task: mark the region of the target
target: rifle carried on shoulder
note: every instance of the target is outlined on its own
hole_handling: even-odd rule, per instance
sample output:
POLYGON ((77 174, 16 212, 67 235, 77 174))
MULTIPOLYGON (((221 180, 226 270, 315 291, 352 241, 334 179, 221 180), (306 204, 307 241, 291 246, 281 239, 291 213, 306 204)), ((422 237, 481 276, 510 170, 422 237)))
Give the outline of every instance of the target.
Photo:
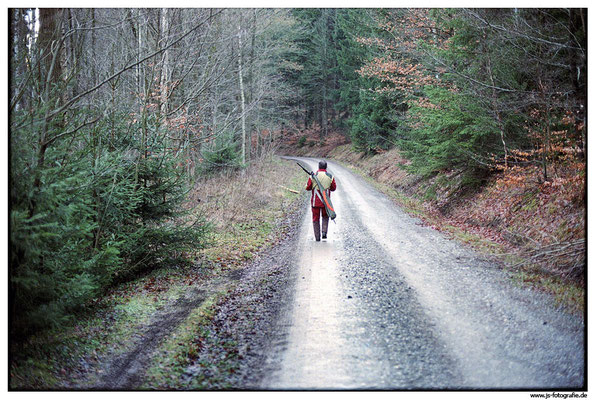
POLYGON ((335 212, 330 199, 326 191, 321 183, 316 176, 316 174, 312 171, 307 170, 303 165, 298 162, 297 163, 315 182, 321 194, 324 206, 328 216, 333 221, 336 217, 336 212, 335 212))

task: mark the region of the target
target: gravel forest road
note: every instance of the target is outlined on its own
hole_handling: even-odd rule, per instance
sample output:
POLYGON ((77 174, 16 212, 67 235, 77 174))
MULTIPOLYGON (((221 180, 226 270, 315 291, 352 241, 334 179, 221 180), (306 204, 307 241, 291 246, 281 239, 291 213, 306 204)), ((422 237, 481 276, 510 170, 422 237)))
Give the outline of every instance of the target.
MULTIPOLYGON (((585 377, 583 320, 556 307, 550 297, 529 289, 517 287, 502 268, 401 211, 393 202, 362 179, 336 163, 329 162, 328 170, 335 176, 338 187, 331 197, 338 216, 335 224, 330 222, 329 239, 319 242, 314 242, 310 212, 306 210, 299 233, 290 285, 294 288, 276 326, 277 331, 264 365, 264 377, 258 386, 265 389, 582 389, 585 377)), ((300 158, 302 163, 315 169, 317 160, 300 158)))

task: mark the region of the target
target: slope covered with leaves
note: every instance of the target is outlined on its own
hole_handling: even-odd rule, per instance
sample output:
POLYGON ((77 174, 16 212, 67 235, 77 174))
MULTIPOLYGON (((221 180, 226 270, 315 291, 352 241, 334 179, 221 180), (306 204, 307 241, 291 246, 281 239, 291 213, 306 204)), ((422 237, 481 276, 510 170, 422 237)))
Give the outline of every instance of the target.
POLYGON ((432 228, 443 231, 486 252, 499 258, 512 270, 519 281, 553 293, 562 303, 580 312, 584 307, 584 295, 586 256, 585 164, 574 162, 557 164, 551 171, 555 177, 548 181, 540 181, 541 171, 534 167, 513 168, 495 173, 480 186, 468 183, 455 171, 444 172, 430 179, 425 179, 405 171, 409 161, 396 149, 370 156, 353 151, 350 145, 344 145, 333 150, 328 156, 350 166, 374 182, 409 212, 421 218, 432 228))

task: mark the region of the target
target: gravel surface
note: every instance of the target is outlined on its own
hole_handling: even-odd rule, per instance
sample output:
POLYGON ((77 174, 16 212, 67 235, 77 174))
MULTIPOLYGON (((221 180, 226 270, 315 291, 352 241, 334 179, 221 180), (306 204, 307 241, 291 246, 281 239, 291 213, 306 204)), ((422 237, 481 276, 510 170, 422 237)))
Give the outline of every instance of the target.
MULTIPOLYGON (((287 300, 278 310, 264 366, 260 369, 260 387, 266 389, 576 389, 584 387, 584 325, 582 319, 556 307, 550 297, 531 290, 516 287, 506 272, 498 266, 404 213, 387 198, 361 179, 337 164, 329 163, 329 171, 337 178, 338 190, 331 196, 338 215, 337 224, 331 224, 328 241, 314 242, 309 212, 306 205, 293 259, 294 273, 288 272, 286 286, 293 286, 293 296, 286 290, 287 300)), ((317 160, 301 159, 303 163, 315 168, 317 160)))
MULTIPOLYGON (((212 345, 206 347, 200 358, 204 361, 221 359, 221 343, 233 341, 239 350, 234 370, 218 388, 281 390, 291 389, 419 389, 535 389, 584 389, 584 325, 582 319, 557 308, 550 297, 532 290, 517 287, 501 267, 404 213, 392 201, 346 169, 330 161, 328 170, 337 178, 338 190, 331 195, 337 214, 336 224, 330 223, 328 240, 315 243, 307 201, 282 224, 283 240, 245 269, 237 288, 222 304, 211 328, 212 345)), ((315 169, 316 159, 300 159, 304 163, 315 169)), ((190 367, 189 375, 205 373, 190 367)))

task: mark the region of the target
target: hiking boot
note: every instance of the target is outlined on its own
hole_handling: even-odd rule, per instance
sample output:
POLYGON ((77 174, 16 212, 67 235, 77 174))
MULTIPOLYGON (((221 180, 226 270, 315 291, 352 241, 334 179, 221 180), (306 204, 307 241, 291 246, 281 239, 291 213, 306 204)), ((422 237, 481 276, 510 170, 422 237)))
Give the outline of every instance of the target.
POLYGON ((315 221, 317 222, 313 222, 313 226, 314 230, 315 238, 316 241, 320 241, 320 226, 319 221, 315 221))
POLYGON ((324 218, 323 216, 322 221, 322 237, 323 239, 327 239, 327 234, 328 228, 329 218, 324 218))

